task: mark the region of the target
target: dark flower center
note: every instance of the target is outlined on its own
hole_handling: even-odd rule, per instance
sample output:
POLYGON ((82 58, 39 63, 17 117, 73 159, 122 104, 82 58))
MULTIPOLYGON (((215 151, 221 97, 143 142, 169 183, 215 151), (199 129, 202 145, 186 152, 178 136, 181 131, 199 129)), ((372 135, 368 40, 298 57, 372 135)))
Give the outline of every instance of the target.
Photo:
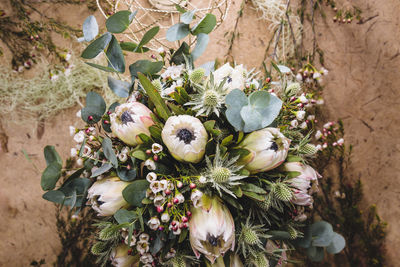
POLYGON ((273 141, 270 147, 270 149, 275 151, 275 153, 278 149, 278 146, 276 142, 274 141, 273 141))
POLYGON ((129 122, 134 122, 134 121, 129 112, 127 111, 125 111, 121 116, 121 120, 123 124, 127 124, 129 122))
POLYGON ((179 129, 176 135, 180 139, 178 140, 184 141, 185 144, 190 144, 192 140, 196 139, 195 138, 194 134, 190 130, 183 128, 184 129, 179 129))
POLYGON ((218 238, 213 236, 209 234, 207 236, 207 240, 211 245, 215 247, 216 246, 218 246, 218 238))
POLYGON ((232 79, 229 75, 227 81, 229 83, 233 82, 232 81, 232 79))

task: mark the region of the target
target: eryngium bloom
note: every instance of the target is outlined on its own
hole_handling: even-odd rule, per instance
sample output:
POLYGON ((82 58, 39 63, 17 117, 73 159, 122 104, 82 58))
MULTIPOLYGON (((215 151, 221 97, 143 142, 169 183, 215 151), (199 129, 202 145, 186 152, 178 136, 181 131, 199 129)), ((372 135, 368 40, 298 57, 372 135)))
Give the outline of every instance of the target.
POLYGON ((233 251, 235 244, 235 230, 234 221, 229 210, 218 197, 210 197, 204 194, 202 202, 204 204, 199 208, 192 208, 192 216, 189 225, 189 231, 190 235, 189 237, 192 248, 198 259, 202 253, 212 263, 214 263, 215 259, 221 256, 230 249, 233 251))
POLYGON ((290 145, 290 139, 286 138, 277 128, 264 128, 264 129, 253 132, 246 136, 239 147, 246 149, 251 153, 241 158, 239 163, 245 165, 245 168, 253 174, 270 170, 276 168, 285 161, 290 145))
POLYGON ((138 102, 132 102, 130 103, 125 103, 120 105, 115 108, 115 112, 110 115, 111 127, 112 132, 120 139, 125 143, 132 146, 135 146, 141 143, 139 136, 142 132, 143 134, 150 135, 148 128, 154 124, 154 123, 151 117, 151 111, 144 105, 138 102))
POLYGON ((288 162, 283 165, 285 171, 292 172, 298 172, 299 175, 287 181, 294 188, 293 192, 294 196, 291 202, 297 205, 306 206, 311 206, 313 202, 313 199, 311 195, 315 192, 318 192, 318 180, 321 176, 311 167, 307 165, 303 164, 299 162, 288 162))
POLYGON ((88 196, 89 202, 92 206, 93 209, 97 212, 99 216, 108 216, 112 215, 121 208, 129 204, 123 199, 122 192, 130 183, 122 181, 117 177, 113 177, 111 178, 103 179, 95 182, 88 190, 88 196))
POLYGON ((162 131, 162 140, 167 147, 170 153, 176 160, 184 162, 197 163, 201 161, 205 153, 205 149, 208 138, 206 130, 200 120, 194 117, 187 115, 181 115, 177 116, 173 116, 169 117, 162 131))

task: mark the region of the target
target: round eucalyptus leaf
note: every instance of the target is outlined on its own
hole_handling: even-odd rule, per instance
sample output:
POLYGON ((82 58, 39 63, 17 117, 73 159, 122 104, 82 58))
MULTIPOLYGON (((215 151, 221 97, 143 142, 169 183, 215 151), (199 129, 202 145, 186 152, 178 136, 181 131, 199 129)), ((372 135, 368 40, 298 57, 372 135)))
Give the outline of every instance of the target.
POLYGON ((294 244, 299 247, 304 248, 309 248, 311 246, 312 236, 311 232, 310 227, 308 227, 305 232, 303 237, 302 238, 298 238, 293 241, 294 244))
POLYGON ((193 60, 195 60, 203 54, 206 49, 210 39, 208 35, 204 33, 200 33, 197 37, 196 45, 194 49, 191 54, 193 58, 193 60))
POLYGON ((209 34, 214 28, 216 25, 216 16, 212 14, 206 14, 192 30, 192 34, 195 35, 197 35, 201 33, 209 34))
POLYGON ((187 24, 181 23, 177 23, 169 28, 167 31, 166 35, 166 39, 171 42, 173 42, 181 39, 185 37, 189 34, 189 27, 187 24))
POLYGON ((249 101, 251 106, 260 114, 262 118, 261 123, 261 127, 258 129, 264 128, 270 125, 276 118, 279 114, 282 106, 282 101, 277 97, 265 91, 256 91, 249 96, 249 101))
POLYGON ((126 30, 131 23, 137 12, 136 11, 133 13, 127 10, 122 10, 124 11, 119 11, 114 14, 107 19, 106 22, 106 27, 109 32, 114 33, 121 33, 126 30))
POLYGON ((312 246, 325 247, 329 246, 331 244, 334 234, 333 230, 332 225, 327 222, 323 221, 319 221, 314 223, 310 226, 310 230, 312 235, 312 246))
POLYGON ((84 40, 88 42, 91 41, 98 35, 99 31, 98 23, 97 23, 96 19, 93 15, 89 15, 85 20, 83 24, 83 30, 84 40))
POLYGON ((119 224, 128 223, 132 222, 133 220, 138 218, 137 214, 133 211, 129 211, 125 209, 120 209, 113 215, 116 220, 119 224))
POLYGON ((86 105, 81 111, 81 116, 84 121, 88 123, 95 123, 101 120, 101 118, 105 112, 106 110, 106 104, 103 98, 98 94, 94 92, 88 92, 86 96, 86 105), (92 120, 89 120, 89 116, 93 116, 92 120))
POLYGON ((87 59, 92 59, 94 58, 104 50, 110 42, 112 38, 112 35, 108 32, 107 32, 101 36, 97 39, 88 45, 84 51, 82 52, 81 57, 87 59))
POLYGON ((90 179, 84 178, 78 178, 70 181, 64 184, 59 190, 63 192, 65 196, 65 198, 64 205, 69 206, 81 207, 85 202, 86 198, 86 194, 88 189, 92 183, 90 179))
POLYGON ((52 161, 46 168, 42 174, 41 179, 41 186, 43 190, 51 190, 55 188, 55 186, 61 175, 61 170, 62 166, 59 162, 55 161, 52 161))
POLYGON ((137 176, 137 169, 135 168, 129 170, 126 168, 118 168, 117 170, 117 174, 119 178, 123 181, 133 181, 137 176))
POLYGON ((191 23, 194 17, 194 15, 196 11, 194 10, 190 11, 188 11, 181 15, 180 20, 182 23, 189 24, 191 23))
POLYGON ((62 164, 62 160, 58 153, 57 152, 54 146, 51 146, 47 145, 44 149, 44 155, 46 162, 47 165, 51 164, 53 162, 58 162, 61 166, 62 164))
POLYGON ((238 131, 239 131, 243 130, 244 126, 244 122, 242 119, 241 115, 241 111, 242 107, 247 105, 248 104, 248 100, 246 96, 242 91, 238 89, 234 89, 226 96, 225 100, 225 104, 227 108, 226 112, 225 114, 229 123, 238 131))
POLYGON ((125 200, 130 204, 136 207, 140 207, 143 205, 142 202, 146 195, 146 191, 150 183, 146 180, 138 180, 133 182, 129 185, 123 190, 122 194, 125 200))
POLYGON ((262 122, 263 118, 261 115, 253 106, 248 105, 241 108, 240 113, 241 117, 244 122, 244 126, 243 130, 245 133, 252 132, 259 129, 263 128, 262 126, 262 122))
POLYGON ((63 192, 58 190, 52 190, 47 192, 41 197, 46 200, 51 201, 51 202, 60 204, 64 202, 65 196, 63 192))
POLYGON ((119 80, 114 78, 110 76, 109 75, 107 79, 108 81, 108 85, 113 92, 118 96, 124 98, 128 97, 129 96, 130 84, 129 82, 119 80))
POLYGON ((138 73, 142 73, 146 75, 150 75, 151 76, 157 73, 161 70, 163 66, 163 62, 161 61, 154 62, 147 60, 139 60, 129 66, 129 68, 131 76, 136 78, 138 77, 138 73))
POLYGON ((321 262, 324 258, 324 248, 322 247, 318 247, 312 246, 308 248, 306 252, 308 257, 309 257, 311 261, 317 262, 321 262))
POLYGON ((336 254, 342 251, 344 248, 346 244, 346 242, 343 236, 335 232, 332 238, 332 241, 330 245, 326 248, 328 253, 332 254, 336 254))

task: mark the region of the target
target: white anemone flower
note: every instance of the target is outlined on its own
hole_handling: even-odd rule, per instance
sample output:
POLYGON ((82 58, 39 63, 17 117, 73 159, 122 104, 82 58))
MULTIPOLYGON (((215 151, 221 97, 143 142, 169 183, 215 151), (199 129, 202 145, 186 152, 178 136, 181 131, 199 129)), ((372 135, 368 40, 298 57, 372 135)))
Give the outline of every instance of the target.
POLYGON ((162 131, 162 139, 171 154, 176 160, 184 162, 197 163, 201 161, 205 153, 205 149, 208 138, 207 132, 200 120, 194 117, 187 115, 180 115, 178 116, 173 116, 169 117, 162 131))
POLYGON ((129 204, 123 199, 122 192, 130 183, 122 181, 117 177, 113 177, 111 178, 103 179, 95 182, 88 190, 88 196, 89 202, 92 206, 93 209, 97 212, 99 216, 111 216, 121 208, 129 204))
POLYGON ((128 251, 130 250, 130 247, 124 244, 121 244, 114 248, 110 256, 111 263, 113 266, 120 267, 128 267, 135 266, 136 263, 138 263, 138 258, 133 256, 129 255, 128 251))
POLYGON ((130 103, 125 103, 120 105, 115 108, 115 112, 110 115, 111 127, 112 132, 120 139, 125 143, 132 146, 136 146, 142 142, 139 137, 139 134, 143 133, 149 136, 150 134, 148 128, 154 124, 154 123, 151 117, 152 112, 144 105, 138 102, 132 102, 130 103))
POLYGON ((230 248, 233 252, 235 245, 235 227, 233 218, 229 210, 218 197, 210 197, 206 195, 203 195, 203 203, 207 203, 200 208, 191 208, 192 214, 189 226, 189 238, 192 249, 197 258, 200 258, 202 253, 213 265, 215 259, 225 254, 230 248))
POLYGON ((276 128, 269 127, 261 130, 255 131, 246 136, 240 145, 242 148, 247 149, 250 153, 240 159, 240 163, 244 165, 244 168, 254 174, 255 173, 264 172, 276 168, 286 160, 291 140, 287 138, 276 128))
POLYGON ((215 85, 218 85, 226 79, 226 83, 224 83, 224 89, 225 87, 228 93, 234 89, 236 89, 243 90, 245 86, 245 83, 247 79, 247 72, 244 68, 243 65, 238 65, 233 68, 228 63, 225 64, 213 72, 215 85))

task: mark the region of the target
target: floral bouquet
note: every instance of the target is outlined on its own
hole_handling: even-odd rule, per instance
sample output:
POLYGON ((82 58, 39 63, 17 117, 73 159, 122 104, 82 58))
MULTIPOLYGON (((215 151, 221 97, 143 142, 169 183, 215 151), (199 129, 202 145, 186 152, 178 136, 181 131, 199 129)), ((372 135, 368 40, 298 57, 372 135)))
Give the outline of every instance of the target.
MULTIPOLYGON (((241 65, 223 65, 215 70, 212 62, 196 68, 193 62, 205 49, 209 40, 209 34, 215 26, 215 16, 208 14, 191 27, 192 22, 196 17, 193 11, 182 10, 181 21, 167 30, 167 40, 172 41, 180 40, 190 35, 196 42, 194 49, 184 41, 177 50, 160 48, 151 60, 139 60, 129 66, 131 80, 122 80, 121 74, 125 72, 125 59, 122 50, 138 53, 149 51, 145 45, 159 32, 158 26, 150 29, 138 43, 117 41, 116 34, 123 32, 133 20, 135 12, 119 11, 106 20, 107 32, 95 39, 99 32, 96 20, 91 15, 83 25, 84 41, 92 41, 82 53, 82 58, 91 59, 102 53, 107 57, 108 65, 88 64, 111 74, 108 78, 109 87, 125 101, 107 106, 100 94, 89 92, 80 114, 86 125, 78 129, 71 127, 71 134, 78 145, 71 150, 77 169, 63 173, 61 160, 53 146, 47 146, 44 151, 47 167, 42 174, 41 187, 47 191, 43 196, 46 200, 76 209, 77 213, 88 204, 97 212, 99 219, 95 224, 99 230, 93 236, 95 240, 91 252, 98 256, 98 264, 104 266, 110 261, 115 266, 254 266, 261 267, 282 265, 288 261, 287 251, 302 247, 313 261, 323 260, 325 250, 329 253, 339 253, 345 245, 344 237, 334 232, 330 224, 322 221, 312 223, 307 216, 313 204, 312 194, 318 191, 319 174, 307 163, 321 149, 310 143, 315 120, 312 111, 317 102, 312 93, 305 93, 289 67, 273 63, 267 79, 258 79, 258 73, 248 71, 241 65), (55 189, 59 177, 64 177, 63 182, 55 189)), ((322 75, 312 75, 316 80, 322 75)))

